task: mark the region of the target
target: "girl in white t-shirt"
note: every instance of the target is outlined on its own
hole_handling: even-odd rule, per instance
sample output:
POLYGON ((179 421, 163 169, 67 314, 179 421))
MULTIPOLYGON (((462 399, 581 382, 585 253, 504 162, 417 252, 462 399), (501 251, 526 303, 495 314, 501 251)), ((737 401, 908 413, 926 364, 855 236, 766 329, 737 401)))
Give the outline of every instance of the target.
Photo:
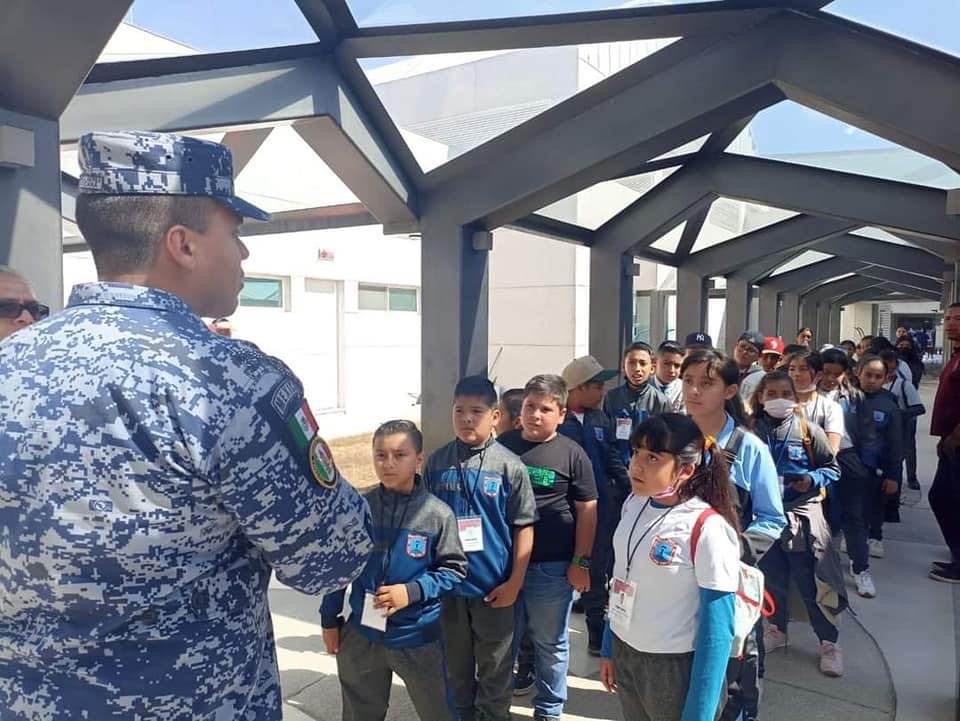
POLYGON ((845 432, 843 411, 839 404, 818 392, 818 386, 823 376, 824 364, 819 352, 807 350, 789 356, 787 369, 796 389, 797 401, 803 406, 807 420, 824 430, 834 454, 838 453, 845 432))
POLYGON ((626 500, 614 538, 615 563, 601 665, 601 679, 607 690, 618 692, 625 718, 635 721, 713 721, 720 702, 734 631, 734 598, 738 585, 741 548, 727 464, 721 452, 705 439, 693 419, 673 413, 652 417, 637 426, 630 439, 632 454, 629 470, 633 494, 626 500), (695 559, 691 557, 691 535, 699 524, 700 532, 695 559))

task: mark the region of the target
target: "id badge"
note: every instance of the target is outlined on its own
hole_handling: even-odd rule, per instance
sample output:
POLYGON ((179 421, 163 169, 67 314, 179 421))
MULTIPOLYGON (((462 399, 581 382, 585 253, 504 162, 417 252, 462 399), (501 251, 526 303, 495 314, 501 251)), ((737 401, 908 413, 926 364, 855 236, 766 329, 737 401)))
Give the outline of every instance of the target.
POLYGON ((637 588, 637 583, 614 577, 611 587, 611 591, 609 601, 608 614, 611 622, 623 627, 629 627, 632 616, 637 588))
POLYGON ((480 517, 458 518, 458 527, 459 537, 464 551, 468 553, 473 552, 479 552, 484 550, 482 521, 480 517))
POLYGON ((362 613, 361 624, 366 627, 385 632, 387 622, 386 609, 374 607, 375 595, 371 593, 366 593, 362 613))
POLYGON ((616 423, 616 440, 629 440, 632 430, 632 421, 628 418, 617 418, 616 423))

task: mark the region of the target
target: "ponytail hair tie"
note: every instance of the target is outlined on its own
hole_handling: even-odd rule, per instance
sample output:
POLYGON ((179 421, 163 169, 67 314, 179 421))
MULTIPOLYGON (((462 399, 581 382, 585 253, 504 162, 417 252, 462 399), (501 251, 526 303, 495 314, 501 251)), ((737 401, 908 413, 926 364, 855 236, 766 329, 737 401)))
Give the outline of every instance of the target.
POLYGON ((704 451, 709 451, 716 448, 717 444, 716 440, 713 436, 709 435, 705 437, 704 446, 704 451))

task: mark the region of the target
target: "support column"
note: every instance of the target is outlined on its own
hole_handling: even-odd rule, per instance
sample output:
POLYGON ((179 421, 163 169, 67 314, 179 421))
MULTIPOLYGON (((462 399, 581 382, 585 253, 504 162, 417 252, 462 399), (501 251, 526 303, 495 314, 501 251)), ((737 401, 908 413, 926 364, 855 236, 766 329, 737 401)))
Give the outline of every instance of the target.
POLYGON ((15 156, 9 165, 0 165, 0 263, 11 266, 26 277, 40 301, 58 310, 63 304, 62 243, 59 130, 57 122, 12 112, 0 108, 0 127, 7 126, 7 133, 14 134, 15 156))
POLYGON ((627 338, 632 336, 633 312, 633 275, 627 273, 633 268, 633 256, 598 248, 590 248, 589 352, 606 367, 619 368, 620 357, 627 338))
MULTIPOLYGON (((447 219, 425 216, 422 221, 421 260, 422 272, 421 305, 421 423, 428 453, 448 441, 450 436, 450 411, 454 387, 460 378, 467 375, 486 375, 488 358, 488 249, 476 250, 473 231, 447 219)), ((488 244, 479 241, 476 246, 489 248, 488 244)), ((480 232, 481 241, 489 235, 480 232)))
MULTIPOLYGON (((817 331, 818 323, 818 306, 814 301, 805 300, 802 305, 799 326, 810 327, 814 334, 814 344, 818 341, 817 331)), ((793 343, 796 332, 798 328, 798 324, 794 323, 791 330, 786 330, 787 335, 785 338, 785 343, 793 343)))
POLYGON ((654 290, 651 294, 651 317, 650 330, 651 344, 655 347, 665 340, 667 340, 666 334, 667 320, 667 295, 664 291, 654 290))
POLYGON ((747 281, 730 275, 726 280, 726 288, 723 341, 720 347, 731 348, 735 339, 748 329, 749 293, 750 285, 747 281))
POLYGON ((800 301, 799 296, 793 293, 783 293, 781 299, 781 309, 778 333, 784 340, 786 344, 790 344, 794 342, 797 331, 800 325, 800 315, 799 311, 800 301))
POLYGON ((706 278, 691 270, 682 266, 677 269, 677 336, 681 343, 688 333, 705 330, 705 326, 707 303, 707 293, 705 285, 706 278))
POLYGON ((829 326, 829 333, 828 338, 825 342, 833 344, 837 344, 842 340, 841 335, 841 306, 839 303, 830 305, 829 326))
POLYGON ((817 321, 814 333, 814 339, 813 348, 818 348, 824 344, 829 342, 830 334, 831 305, 825 301, 817 306, 817 321))
POLYGON ((766 335, 779 335, 779 290, 775 285, 760 285, 759 296, 759 308, 758 331, 766 335))

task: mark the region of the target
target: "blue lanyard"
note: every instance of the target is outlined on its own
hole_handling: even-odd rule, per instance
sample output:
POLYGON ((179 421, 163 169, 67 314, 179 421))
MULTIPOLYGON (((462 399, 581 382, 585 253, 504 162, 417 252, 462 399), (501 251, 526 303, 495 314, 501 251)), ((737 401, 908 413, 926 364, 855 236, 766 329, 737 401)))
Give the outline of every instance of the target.
POLYGON ((781 443, 778 454, 774 451, 774 442, 769 433, 767 436, 767 444, 771 453, 775 458, 775 466, 778 472, 780 471, 780 464, 783 459, 783 455, 789 443, 790 435, 791 435, 796 416, 794 415, 791 419, 789 428, 788 429, 784 441, 781 443))

